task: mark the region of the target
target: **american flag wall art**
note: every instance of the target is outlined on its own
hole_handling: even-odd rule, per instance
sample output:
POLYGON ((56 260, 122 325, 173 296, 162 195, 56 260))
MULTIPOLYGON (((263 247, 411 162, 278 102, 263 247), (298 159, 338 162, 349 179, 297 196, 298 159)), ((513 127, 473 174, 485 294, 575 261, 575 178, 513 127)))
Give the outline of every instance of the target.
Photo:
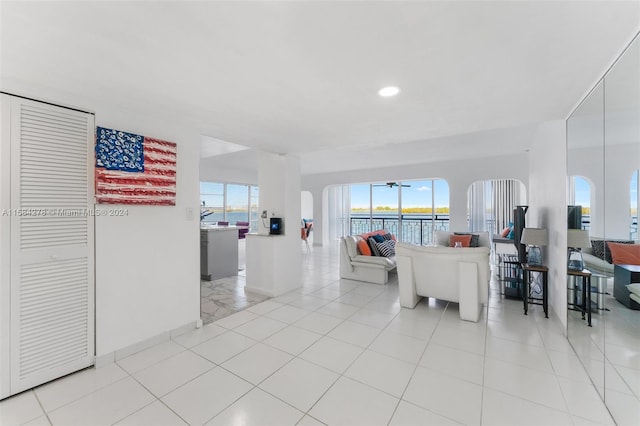
POLYGON ((176 143, 161 140, 121 131, 97 127, 96 132, 96 145, 95 190, 96 202, 102 204, 157 205, 175 205, 176 189, 176 143))

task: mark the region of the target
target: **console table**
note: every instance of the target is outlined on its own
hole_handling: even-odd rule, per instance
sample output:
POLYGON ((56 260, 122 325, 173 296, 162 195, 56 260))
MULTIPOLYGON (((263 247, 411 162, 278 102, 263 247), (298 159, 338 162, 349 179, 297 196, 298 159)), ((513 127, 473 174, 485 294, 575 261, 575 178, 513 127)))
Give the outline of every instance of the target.
MULTIPOLYGON (((592 305, 591 298, 591 279, 592 273, 588 270, 584 269, 580 271, 570 269, 566 271, 568 276, 574 276, 576 280, 581 279, 582 294, 581 299, 581 304, 578 304, 576 300, 573 301, 574 308, 568 308, 572 310, 579 310, 582 314, 582 319, 585 319, 585 313, 588 318, 588 326, 591 327, 592 313, 591 309, 592 305)), ((574 292, 574 300, 575 298, 575 290, 574 292)))
POLYGON ((238 275, 238 228, 235 226, 209 226, 200 228, 200 271, 201 279, 209 281, 231 276, 238 275))
POLYGON ((545 314, 545 318, 548 318, 548 267, 541 265, 534 265, 526 263, 522 264, 523 276, 523 292, 524 314, 528 315, 528 304, 537 304, 542 305, 545 314), (535 275, 540 275, 542 278, 542 297, 532 297, 530 293, 530 285, 533 280, 535 275))

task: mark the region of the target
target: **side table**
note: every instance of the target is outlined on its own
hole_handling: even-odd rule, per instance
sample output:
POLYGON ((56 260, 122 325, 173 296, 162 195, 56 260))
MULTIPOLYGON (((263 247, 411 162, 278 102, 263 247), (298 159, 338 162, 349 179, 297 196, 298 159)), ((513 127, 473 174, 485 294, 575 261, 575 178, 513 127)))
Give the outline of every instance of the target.
MULTIPOLYGON (((591 327, 592 318, 591 303, 591 277, 592 275, 590 271, 586 269, 580 271, 568 269, 567 271, 567 275, 576 277, 576 280, 581 278, 581 289, 582 287, 581 296, 581 304, 578 304, 577 300, 572 301, 574 308, 569 309, 581 311, 583 320, 587 314, 588 322, 588 326, 591 327)), ((575 299, 575 290, 574 292, 574 299, 575 299)))
POLYGON ((523 292, 524 314, 528 315, 528 304, 542 304, 545 315, 545 318, 548 318, 548 267, 541 265, 534 265, 525 263, 522 264, 523 274, 523 292), (542 277, 542 298, 531 297, 530 292, 530 284, 532 281, 534 273, 540 274, 542 277))

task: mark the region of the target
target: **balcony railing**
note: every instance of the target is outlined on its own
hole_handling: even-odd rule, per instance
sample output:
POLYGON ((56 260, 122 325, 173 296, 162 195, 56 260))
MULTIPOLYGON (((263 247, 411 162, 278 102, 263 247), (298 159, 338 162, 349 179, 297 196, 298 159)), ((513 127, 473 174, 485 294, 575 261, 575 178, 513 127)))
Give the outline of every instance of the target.
MULTIPOLYGON (((399 240, 410 244, 423 245, 430 245, 433 241, 433 230, 440 230, 449 231, 449 215, 426 215, 419 217, 401 216, 401 219, 395 216, 374 216, 373 218, 365 217, 350 217, 350 234, 355 235, 364 233, 379 229, 385 229, 397 236, 399 240), (401 232, 398 231, 401 226, 401 232)), ((630 239, 637 239, 638 235, 638 230, 637 217, 633 216, 630 228, 630 239)), ((582 221, 582 229, 586 230, 590 230, 590 216, 583 214, 582 221)), ((486 225, 491 234, 499 231, 494 229, 494 224, 492 220, 488 220, 486 225)))
POLYGON ((402 216, 400 220, 398 217, 389 217, 379 216, 367 218, 350 217, 350 234, 355 235, 364 233, 379 229, 385 229, 397 236, 399 240, 410 244, 423 245, 431 244, 433 240, 433 230, 449 230, 449 215, 436 215, 434 216, 427 215, 419 218, 402 216))

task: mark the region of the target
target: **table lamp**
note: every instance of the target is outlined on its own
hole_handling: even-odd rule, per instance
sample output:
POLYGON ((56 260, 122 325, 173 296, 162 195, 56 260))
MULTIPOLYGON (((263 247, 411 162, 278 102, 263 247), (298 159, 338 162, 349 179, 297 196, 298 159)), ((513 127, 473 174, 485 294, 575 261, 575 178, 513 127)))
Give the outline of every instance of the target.
POLYGON ((542 265, 542 261, 541 246, 546 246, 548 241, 547 236, 547 230, 542 228, 524 228, 521 238, 521 243, 529 246, 529 249, 527 259, 527 263, 531 265, 542 265))
POLYGON ((581 271, 584 269, 584 262, 581 250, 583 248, 587 248, 592 247, 589 238, 588 231, 579 229, 569 229, 567 235, 568 257, 568 270, 581 271))

